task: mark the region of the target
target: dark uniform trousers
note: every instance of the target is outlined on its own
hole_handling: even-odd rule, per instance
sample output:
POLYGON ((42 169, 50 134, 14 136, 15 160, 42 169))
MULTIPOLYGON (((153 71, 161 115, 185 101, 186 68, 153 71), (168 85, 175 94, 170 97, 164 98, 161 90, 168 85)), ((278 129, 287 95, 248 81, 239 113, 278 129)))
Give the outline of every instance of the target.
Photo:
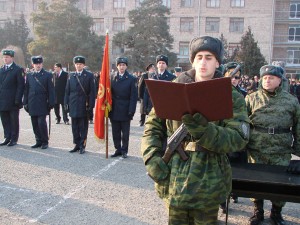
POLYGON ((62 109, 63 119, 64 122, 68 122, 69 121, 67 112, 66 111, 63 105, 64 104, 55 104, 54 106, 54 110, 56 117, 59 121, 61 120, 60 111, 60 105, 62 109))
POLYGON ((36 143, 41 144, 47 144, 48 146, 48 135, 47 128, 46 115, 41 115, 43 116, 31 116, 31 120, 33 129, 35 135, 36 143))
POLYGON ((130 120, 128 121, 119 121, 111 120, 112 132, 113 140, 115 149, 119 152, 123 152, 128 153, 129 138, 130 130, 130 120))
POLYGON ((86 148, 86 143, 88 132, 88 121, 87 117, 80 117, 78 118, 71 118, 72 126, 73 139, 73 143, 80 147, 86 148))
POLYGON ((12 109, 14 110, 6 111, 1 111, 0 114, 1 119, 4 131, 4 138, 13 142, 17 142, 19 137, 19 109, 12 109))

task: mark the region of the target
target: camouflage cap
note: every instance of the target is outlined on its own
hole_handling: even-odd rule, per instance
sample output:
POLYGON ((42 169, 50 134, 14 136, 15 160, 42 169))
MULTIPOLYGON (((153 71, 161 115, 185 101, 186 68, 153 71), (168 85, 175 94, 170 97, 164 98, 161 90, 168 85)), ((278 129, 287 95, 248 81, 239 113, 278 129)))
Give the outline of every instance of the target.
POLYGON ((76 56, 73 58, 73 62, 74 64, 79 63, 85 64, 85 57, 81 56, 76 56))
POLYGON ((164 55, 158 55, 156 58, 156 63, 160 62, 158 61, 164 61, 168 66, 168 57, 164 55))
POLYGON ((6 49, 2 50, 2 55, 7 55, 13 57, 14 57, 14 53, 15 53, 13 50, 9 49, 6 49))
POLYGON ((43 63, 43 57, 39 55, 40 56, 32 56, 31 58, 32 64, 38 64, 43 63))
POLYGON ((283 69, 279 66, 269 65, 265 65, 260 68, 260 75, 261 79, 264 75, 271 75, 276 76, 280 78, 285 80, 286 79, 283 75, 283 69))
POLYGON ((194 61, 194 59, 196 55, 199 51, 208 51, 214 54, 214 55, 219 63, 222 64, 223 57, 224 53, 224 50, 222 42, 217 38, 215 38, 208 36, 201 36, 203 37, 198 37, 193 39, 190 43, 189 45, 190 61, 192 64, 194 61))
POLYGON ((128 61, 127 57, 119 57, 117 59, 116 57, 116 62, 117 66, 119 63, 123 63, 127 65, 125 66, 128 66, 128 61))

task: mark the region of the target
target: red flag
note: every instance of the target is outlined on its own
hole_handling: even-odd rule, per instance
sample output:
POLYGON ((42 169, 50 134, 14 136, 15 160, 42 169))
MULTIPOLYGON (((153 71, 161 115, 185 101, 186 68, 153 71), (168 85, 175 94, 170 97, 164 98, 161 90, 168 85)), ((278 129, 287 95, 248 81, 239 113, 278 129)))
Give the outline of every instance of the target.
POLYGON ((111 109, 112 102, 111 95, 110 77, 109 64, 109 37, 107 32, 106 36, 104 52, 102 63, 101 73, 99 83, 99 87, 97 95, 97 101, 95 111, 95 117, 94 128, 95 136, 99 139, 103 139, 104 141, 105 133, 105 122, 104 118, 109 116, 108 115, 108 114, 111 109))

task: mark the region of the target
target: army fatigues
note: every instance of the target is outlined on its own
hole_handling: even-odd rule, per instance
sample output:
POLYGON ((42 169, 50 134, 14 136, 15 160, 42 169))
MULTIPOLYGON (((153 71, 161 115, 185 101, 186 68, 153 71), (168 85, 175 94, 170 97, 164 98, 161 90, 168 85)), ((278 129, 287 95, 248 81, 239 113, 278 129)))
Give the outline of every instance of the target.
MULTIPOLYGON (((256 92, 246 96, 246 104, 250 120, 251 120, 251 133, 249 142, 247 146, 248 152, 248 160, 252 163, 258 163, 274 165, 280 165, 287 166, 291 158, 291 153, 300 156, 300 108, 297 98, 285 91, 284 91, 280 85, 273 94, 269 93, 261 88, 256 92)), ((274 204, 282 207, 285 203, 277 203, 274 204)))
POLYGON ((46 116, 49 115, 50 109, 54 107, 55 101, 55 97, 54 86, 52 80, 52 74, 43 69, 39 72, 28 73, 26 77, 26 81, 24 95, 23 104, 28 106, 28 112, 31 117, 31 119, 36 141, 37 144, 41 144, 48 145, 48 138, 49 140, 47 128, 46 116))
POLYGON ((72 119, 71 124, 72 124, 73 142, 76 146, 80 147, 84 150, 86 146, 86 142, 88 131, 88 112, 94 108, 95 102, 95 92, 94 75, 86 70, 83 70, 80 75, 76 73, 70 73, 70 75, 66 86, 64 103, 69 106, 69 115, 72 119), (79 79, 80 83, 78 82, 77 78, 79 79))
POLYGON ((25 85, 24 79, 22 75, 24 70, 19 66, 13 62, 11 66, 6 70, 4 66, 0 68, 0 114, 3 127, 4 131, 4 137, 7 142, 11 141, 12 142, 17 142, 19 137, 19 109, 22 108, 22 100, 24 89, 24 83, 25 85))
MULTIPOLYGON (((170 136, 179 126, 181 122, 175 121, 164 120, 157 117, 154 108, 150 113, 145 125, 144 133, 142 138, 141 151, 148 173, 155 179, 155 187, 159 197, 163 199, 169 208, 169 220, 170 224, 211 224, 217 224, 217 219, 218 205, 229 195, 232 186, 231 181, 231 168, 226 153, 237 151, 245 147, 248 141, 249 129, 248 118, 244 98, 232 87, 233 109, 233 118, 208 123, 206 130, 200 138, 195 140, 188 135, 184 143, 184 148, 189 157, 188 161, 183 161, 176 152, 167 165, 161 160, 163 140, 166 136, 170 136), (190 221, 189 212, 192 218, 198 221, 190 221), (183 215, 183 219, 178 218, 183 215)), ((174 82, 187 83, 195 82, 195 70, 195 69, 182 73, 174 82)), ((216 72, 215 77, 218 77, 216 72)))

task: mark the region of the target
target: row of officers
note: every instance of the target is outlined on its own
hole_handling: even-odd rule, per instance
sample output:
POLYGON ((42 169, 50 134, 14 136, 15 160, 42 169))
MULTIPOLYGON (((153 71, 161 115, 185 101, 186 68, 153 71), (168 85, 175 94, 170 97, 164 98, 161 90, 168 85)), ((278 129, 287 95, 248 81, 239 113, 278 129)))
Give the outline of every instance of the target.
MULTIPOLYGON (((13 146, 17 144, 19 136, 19 113, 22 106, 29 113, 36 142, 30 147, 35 148, 47 149, 49 143, 50 127, 48 127, 46 119, 53 107, 59 124, 60 118, 59 113, 61 105, 63 109, 63 119, 65 124, 69 124, 68 112, 71 120, 74 148, 70 150, 71 153, 76 152, 83 154, 85 151, 88 132, 88 128, 89 118, 95 105, 96 93, 97 88, 95 84, 94 75, 85 68, 85 57, 81 56, 75 56, 73 60, 75 71, 69 74, 61 69, 61 64, 54 64, 55 73, 53 74, 43 69, 43 56, 35 56, 31 57, 33 71, 26 74, 24 79, 22 68, 14 62, 15 51, 8 49, 1 51, 4 64, 0 69, 0 115, 4 132, 4 139, 0 146, 13 146)), ((137 97, 136 77, 127 72, 128 61, 126 57, 119 57, 116 62, 118 71, 111 75, 112 110, 109 115, 112 128, 112 134, 114 143, 115 151, 112 157, 121 156, 126 159, 128 152, 128 148, 130 128, 130 123, 136 111, 137 97)))

